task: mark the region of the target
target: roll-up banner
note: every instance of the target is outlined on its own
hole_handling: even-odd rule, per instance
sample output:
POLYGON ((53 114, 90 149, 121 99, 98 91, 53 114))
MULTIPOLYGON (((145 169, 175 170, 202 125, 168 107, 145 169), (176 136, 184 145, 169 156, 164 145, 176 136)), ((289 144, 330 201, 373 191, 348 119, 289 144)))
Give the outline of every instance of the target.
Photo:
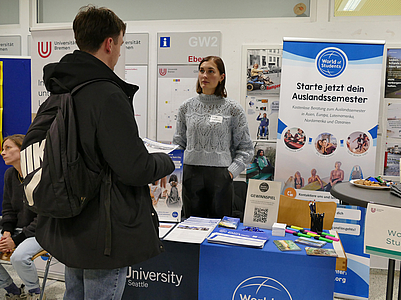
POLYGON ((378 115, 380 99, 380 87, 382 80, 384 41, 323 41, 285 38, 283 44, 282 75, 277 140, 276 172, 275 180, 284 182, 283 193, 288 196, 306 200, 334 200, 329 193, 331 186, 338 182, 352 180, 375 175, 375 162, 377 143, 378 115))

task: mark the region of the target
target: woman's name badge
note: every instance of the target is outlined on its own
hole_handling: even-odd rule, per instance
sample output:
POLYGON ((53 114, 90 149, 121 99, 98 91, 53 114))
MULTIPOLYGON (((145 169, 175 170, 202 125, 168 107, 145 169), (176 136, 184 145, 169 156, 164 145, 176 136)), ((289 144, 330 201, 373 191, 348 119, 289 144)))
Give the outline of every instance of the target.
POLYGON ((210 117, 210 122, 218 123, 222 123, 223 119, 223 117, 222 116, 212 115, 210 117))

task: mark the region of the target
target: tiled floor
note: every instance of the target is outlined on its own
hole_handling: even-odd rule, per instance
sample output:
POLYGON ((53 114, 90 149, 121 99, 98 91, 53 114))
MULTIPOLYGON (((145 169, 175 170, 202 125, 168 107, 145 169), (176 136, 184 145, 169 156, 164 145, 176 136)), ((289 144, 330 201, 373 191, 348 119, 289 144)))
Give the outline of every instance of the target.
MULTIPOLYGON (((369 300, 385 300, 386 287, 387 281, 387 271, 385 270, 372 269, 370 276, 370 293, 369 300)), ((64 289, 65 289, 64 282, 49 279, 47 282, 46 292, 47 300, 59 300, 63 299, 64 289)), ((399 272, 396 272, 394 288, 394 294, 393 299, 397 299, 398 293, 398 288, 399 272)), ((10 274, 14 278, 18 278, 10 265, 4 264, 5 268, 10 274)), ((4 290, 0 290, 0 299, 3 299, 5 292, 4 290)), ((21 280, 17 279, 15 281, 17 285, 21 284, 21 280)), ((344 298, 340 298, 334 297, 335 300, 344 298)))

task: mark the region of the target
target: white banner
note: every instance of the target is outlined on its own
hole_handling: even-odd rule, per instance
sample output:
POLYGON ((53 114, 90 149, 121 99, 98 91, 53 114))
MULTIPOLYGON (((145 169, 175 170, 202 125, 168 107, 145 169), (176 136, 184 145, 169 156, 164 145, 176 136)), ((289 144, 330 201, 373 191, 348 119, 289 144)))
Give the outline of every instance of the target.
MULTIPOLYGON (((57 62, 65 55, 72 52, 78 48, 75 42, 74 34, 72 29, 58 29, 56 30, 44 30, 32 31, 31 57, 32 87, 32 113, 36 113, 40 105, 46 100, 49 95, 44 85, 43 78, 43 68, 46 64, 57 62)), ((124 79, 125 69, 125 47, 121 47, 121 55, 117 64, 114 70, 122 79, 124 79)))
POLYGON ((365 238, 364 248, 366 253, 387 257, 388 258, 400 260, 401 258, 401 225, 399 221, 401 217, 401 209, 392 207, 369 203, 367 209, 366 215, 365 238))
POLYGON ((307 40, 295 40, 284 39, 283 52, 280 106, 277 139, 276 171, 275 180, 284 182, 283 193, 288 196, 306 200, 334 200, 328 192, 335 183, 375 175, 375 164, 377 137, 377 130, 384 43, 380 41, 371 42, 339 41, 326 42, 307 40))

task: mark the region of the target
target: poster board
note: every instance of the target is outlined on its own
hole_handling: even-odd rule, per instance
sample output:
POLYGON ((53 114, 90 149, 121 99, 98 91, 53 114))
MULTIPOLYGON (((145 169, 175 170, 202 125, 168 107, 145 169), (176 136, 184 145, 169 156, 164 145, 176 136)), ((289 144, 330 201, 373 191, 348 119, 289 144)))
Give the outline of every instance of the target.
MULTIPOLYGON (((27 131, 31 122, 31 59, 26 57, 20 57, 16 58, 0 56, 0 60, 3 65, 2 71, 3 73, 3 112, 2 129, 3 137, 14 134, 26 134, 27 131)), ((0 182, 4 182, 4 173, 9 166, 5 165, 2 159, 0 161, 0 182)), ((3 183, 0 186, 0 198, 2 202, 3 196, 3 183)))
POLYGON ((362 173, 366 176, 374 176, 377 144, 378 114, 380 103, 380 86, 382 75, 384 41, 324 40, 292 38, 285 38, 283 45, 283 61, 277 141, 277 148, 275 180, 285 182, 283 194, 305 200, 336 200, 329 193, 331 186, 337 182, 355 179, 353 175, 362 173), (370 76, 362 76, 368 72, 370 76), (318 181, 319 185, 314 184, 318 181))

